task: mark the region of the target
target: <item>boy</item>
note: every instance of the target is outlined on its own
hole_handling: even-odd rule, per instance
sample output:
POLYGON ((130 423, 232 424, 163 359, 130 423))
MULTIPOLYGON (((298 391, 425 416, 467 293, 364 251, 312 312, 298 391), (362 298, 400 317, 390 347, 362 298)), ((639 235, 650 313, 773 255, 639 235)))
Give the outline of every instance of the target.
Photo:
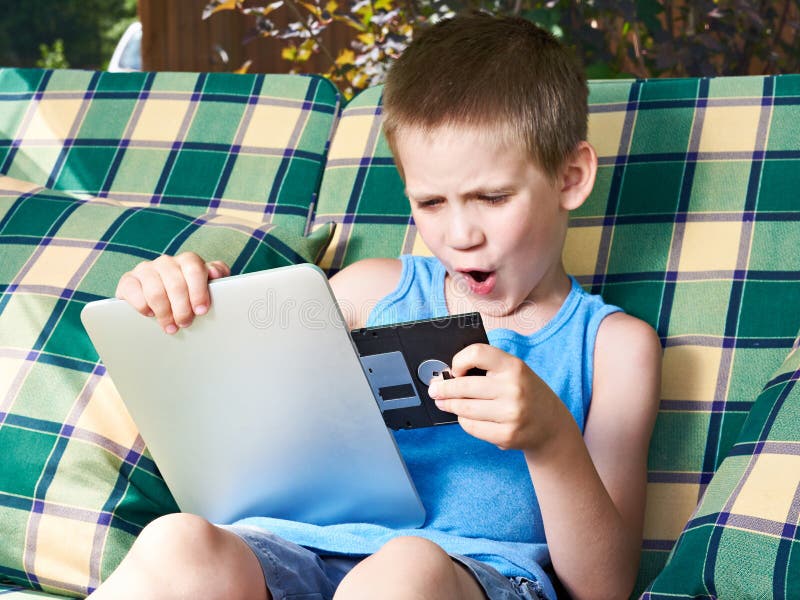
MULTIPOLYGON (((396 439, 428 512, 426 523, 419 530, 397 531, 362 523, 318 527, 263 517, 221 528, 191 514, 167 515, 145 528, 116 572, 95 592, 95 598, 381 598, 515 599, 556 597, 549 574, 555 574, 573 598, 626 598, 636 578, 644 512, 647 449, 657 409, 661 347, 651 327, 584 292, 564 270, 561 258, 569 211, 580 206, 592 190, 598 159, 586 140, 587 88, 582 72, 555 39, 527 21, 478 14, 437 24, 417 39, 391 69, 384 96, 385 130, 404 181, 417 229, 434 256, 363 260, 340 271, 330 282, 351 328, 479 310, 493 345, 472 345, 453 357, 453 379, 433 382, 430 392, 442 409, 458 414, 459 425, 396 432, 396 439), (485 378, 464 375, 472 366, 487 370, 485 378)), ((121 279, 116 293, 145 315, 155 316, 168 334, 208 311, 207 281, 230 274, 227 266, 189 253, 140 264, 121 279)))

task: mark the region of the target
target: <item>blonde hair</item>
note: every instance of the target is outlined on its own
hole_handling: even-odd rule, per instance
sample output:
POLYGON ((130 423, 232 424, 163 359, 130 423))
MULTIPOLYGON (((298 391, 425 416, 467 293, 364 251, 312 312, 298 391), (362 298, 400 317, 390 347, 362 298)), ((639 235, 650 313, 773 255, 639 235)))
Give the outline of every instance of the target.
POLYGON ((526 19, 511 17, 497 17, 483 13, 471 13, 437 23, 414 40, 390 68, 383 93, 384 131, 399 166, 395 143, 397 132, 406 127, 430 131, 443 126, 479 128, 492 133, 501 143, 522 147, 545 173, 553 178, 581 140, 586 140, 588 91, 585 74, 571 52, 546 31, 526 19))

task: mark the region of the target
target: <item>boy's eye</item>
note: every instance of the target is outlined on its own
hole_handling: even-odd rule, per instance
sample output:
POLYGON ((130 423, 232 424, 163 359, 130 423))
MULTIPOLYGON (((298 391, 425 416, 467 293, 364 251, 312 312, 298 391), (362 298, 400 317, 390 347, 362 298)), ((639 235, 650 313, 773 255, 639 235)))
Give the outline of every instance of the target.
MULTIPOLYGON (((508 194, 482 194, 475 197, 479 200, 491 204, 499 204, 507 200, 511 196, 508 194)), ((432 199, 422 200, 416 202, 418 208, 431 208, 443 203, 443 198, 430 198, 432 199)))
POLYGON ((431 199, 417 202, 417 206, 420 208, 427 208, 435 206, 441 203, 441 199, 437 198, 433 198, 435 199, 431 199))

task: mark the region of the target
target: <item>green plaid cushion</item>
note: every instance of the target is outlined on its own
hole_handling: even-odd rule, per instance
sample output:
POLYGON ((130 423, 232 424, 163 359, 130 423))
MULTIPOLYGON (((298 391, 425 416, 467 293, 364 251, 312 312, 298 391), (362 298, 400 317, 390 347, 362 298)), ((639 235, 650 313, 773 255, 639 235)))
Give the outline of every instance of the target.
MULTIPOLYGON (((648 499, 643 554, 637 590, 641 591, 664 566, 669 552, 717 468, 735 440, 761 384, 780 363, 800 327, 800 211, 796 191, 800 186, 800 75, 789 76, 607 82, 590 82, 590 140, 598 150, 600 166, 595 190, 585 205, 573 214, 564 255, 566 267, 587 288, 655 326, 665 347, 662 403, 649 454, 648 499)), ((380 130, 380 89, 374 88, 356 97, 343 111, 323 178, 315 223, 335 222, 340 225, 322 263, 330 274, 363 257, 429 253, 414 228, 402 184, 380 130)))
POLYGON ((114 73, 70 70, 0 69, 0 173, 82 197, 112 198, 130 206, 158 205, 194 216, 210 213, 279 224, 301 233, 305 231, 322 170, 325 152, 339 106, 339 95, 329 81, 317 76, 241 75, 222 73, 114 73))
POLYGON ((769 381, 754 404, 736 442, 707 487, 702 500, 678 540, 667 565, 642 597, 648 600, 682 598, 796 598, 800 589, 800 529, 797 524, 800 511, 800 388, 800 351, 796 347, 769 381))
POLYGON ((0 580, 62 594, 85 595, 115 568, 142 527, 157 516, 177 509, 79 319, 80 311, 87 302, 113 296, 119 278, 139 261, 192 250, 205 258, 225 260, 236 274, 319 259, 333 232, 323 229, 306 239, 279 226, 215 215, 195 217, 160 208, 125 207, 109 199, 81 200, 4 177, 0 180, 0 428, 0 580))
POLYGON ((11 584, 8 585, 0 583, 0 597, 4 600, 26 600, 64 598, 66 598, 66 596, 57 595, 34 591, 18 586, 11 584))
POLYGON ((396 257, 402 253, 429 254, 428 250, 417 237, 403 183, 397 171, 390 150, 381 130, 380 102, 382 87, 374 87, 361 92, 350 101, 342 112, 329 152, 321 185, 316 213, 313 218, 313 227, 329 222, 337 223, 334 239, 320 265, 331 275, 352 262, 368 257, 396 257))
POLYGON ((27 600, 44 599, 67 598, 64 596, 33 591, 18 586, 10 585, 5 585, 0 582, 0 596, 4 600, 27 600))

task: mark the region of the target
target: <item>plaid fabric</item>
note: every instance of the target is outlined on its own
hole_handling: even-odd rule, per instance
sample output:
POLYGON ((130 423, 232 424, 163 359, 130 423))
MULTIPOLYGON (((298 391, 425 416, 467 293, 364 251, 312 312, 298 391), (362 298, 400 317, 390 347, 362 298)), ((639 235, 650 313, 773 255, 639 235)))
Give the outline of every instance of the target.
POLYGON ((0 597, 4 600, 25 600, 49 598, 49 599, 58 598, 67 598, 63 596, 34 591, 14 585, 7 585, 0 583, 0 597))
POLYGON ((0 580, 66 595, 85 595, 115 568, 142 527, 153 518, 177 509, 79 319, 80 311, 88 301, 113 296, 119 277, 141 261, 192 250, 205 258, 225 260, 235 274, 319 259, 333 232, 328 228, 307 239, 274 225, 239 220, 221 215, 194 217, 161 208, 131 208, 108 199, 80 200, 6 177, 0 179, 0 427, 0 580))
POLYGON ((333 241, 320 264, 331 276, 345 266, 363 258, 378 257, 396 257, 401 253, 431 254, 423 242, 417 237, 403 183, 395 166, 390 150, 381 130, 380 103, 382 87, 374 87, 361 92, 350 101, 343 111, 330 147, 321 186, 313 227, 329 222, 337 223, 333 241))
MULTIPOLYGON (((588 289, 656 327, 665 348, 662 403, 649 454, 648 497, 638 592, 663 568, 669 552, 717 468, 732 445, 763 382, 782 361, 800 326, 800 209, 796 191, 800 185, 800 75, 770 77, 590 82, 590 139, 599 153, 599 170, 594 193, 572 217, 564 255, 566 268, 588 289)), ((337 222, 337 233, 322 263, 330 274, 363 257, 429 253, 414 227, 401 182, 380 129, 380 88, 359 94, 343 111, 323 178, 315 223, 337 222)))
POLYGON ((25 600, 49 598, 49 599, 58 598, 67 598, 64 596, 34 591, 18 586, 9 584, 7 585, 0 583, 0 597, 4 600, 25 600))
POLYGON ((130 206, 156 205, 196 216, 208 213, 278 224, 300 233, 305 232, 321 173, 328 142, 339 107, 339 95, 327 79, 311 76, 162 73, 114 73, 70 70, 0 69, 0 173, 82 197, 112 198, 130 206))
POLYGON ((646 600, 681 598, 763 598, 784 599, 797 598, 800 591, 800 455, 800 385, 800 349, 792 352, 764 388, 751 410, 738 439, 712 479, 701 502, 681 535, 665 568, 642 597, 646 600))

